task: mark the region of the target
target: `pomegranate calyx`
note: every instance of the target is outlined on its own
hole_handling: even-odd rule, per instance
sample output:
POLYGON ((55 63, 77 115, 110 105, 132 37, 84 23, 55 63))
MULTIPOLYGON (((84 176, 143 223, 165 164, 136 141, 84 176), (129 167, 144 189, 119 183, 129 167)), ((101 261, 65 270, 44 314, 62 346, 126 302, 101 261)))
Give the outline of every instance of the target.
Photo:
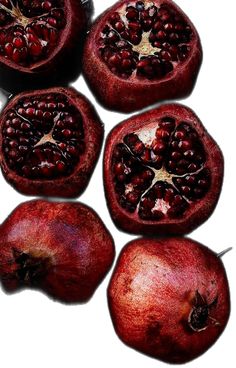
POLYGON ((207 329, 209 325, 209 320, 213 321, 215 325, 219 325, 219 322, 211 317, 210 314, 210 309, 215 306, 216 306, 218 301, 218 297, 216 296, 213 301, 209 304, 206 301, 204 297, 200 294, 198 290, 196 290, 194 305, 189 315, 188 321, 190 328, 194 331, 199 332, 207 329))
POLYGON ((17 265, 17 268, 15 272, 15 275, 21 285, 36 286, 39 282, 46 274, 50 264, 49 257, 44 255, 35 255, 17 250, 17 249, 13 248, 12 252, 13 252, 14 261, 17 265))

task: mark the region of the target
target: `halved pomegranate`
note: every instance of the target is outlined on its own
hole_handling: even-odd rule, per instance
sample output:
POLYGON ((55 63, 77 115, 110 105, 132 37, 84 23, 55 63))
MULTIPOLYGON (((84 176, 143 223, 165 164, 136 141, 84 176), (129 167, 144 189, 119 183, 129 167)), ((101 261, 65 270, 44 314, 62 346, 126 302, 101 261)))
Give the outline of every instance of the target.
POLYGON ((82 193, 87 185, 100 153, 103 137, 103 126, 96 112, 90 102, 82 95, 72 88, 52 88, 45 90, 39 90, 22 93, 11 99, 0 116, 0 163, 3 174, 8 182, 19 191, 25 194, 68 197, 75 197, 82 193))
POLYGON ((218 146, 207 132, 193 111, 183 105, 175 104, 168 104, 153 110, 134 116, 118 125, 112 130, 107 139, 104 156, 104 180, 107 203, 114 221, 119 228, 128 232, 140 234, 182 234, 190 232, 206 220, 214 210, 221 190, 223 175, 223 156, 218 146))
MULTIPOLYGON (((27 0, 0 0, 0 66, 2 70, 1 80, 8 71, 10 73, 6 75, 13 78, 23 74, 24 78, 32 79, 35 76, 47 75, 52 78, 57 70, 57 77, 61 77, 57 69, 73 62, 72 55, 83 40, 87 22, 85 10, 80 0, 37 0, 33 1, 27 0)), ((46 84, 49 81, 45 80, 46 84)))
POLYGON ((123 249, 119 257, 108 288, 108 298, 110 311, 115 330, 122 341, 131 347, 150 356, 172 364, 179 364, 186 363, 199 356, 212 346, 222 333, 228 321, 230 310, 230 296, 228 282, 224 266, 219 256, 208 248, 193 240, 179 237, 160 239, 142 238, 131 241, 123 249))
POLYGON ((93 25, 85 45, 83 61, 83 70, 88 83, 98 100, 107 108, 125 112, 130 112, 144 107, 164 99, 178 98, 188 95, 192 90, 200 67, 202 56, 202 50, 198 34, 193 25, 181 9, 170 0, 136 1, 123 0, 118 2, 101 15, 93 25))

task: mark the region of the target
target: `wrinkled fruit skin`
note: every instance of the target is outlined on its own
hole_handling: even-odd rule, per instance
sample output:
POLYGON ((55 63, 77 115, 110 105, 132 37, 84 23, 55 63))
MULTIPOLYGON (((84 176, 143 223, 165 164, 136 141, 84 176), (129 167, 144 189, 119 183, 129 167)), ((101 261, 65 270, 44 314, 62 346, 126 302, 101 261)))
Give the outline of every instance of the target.
POLYGON ((41 84, 43 79, 44 86, 56 83, 57 80, 66 81, 75 78, 79 64, 78 60, 84 40, 91 10, 89 4, 92 2, 87 0, 83 6, 80 0, 55 0, 47 1, 37 0, 33 2, 26 0, 19 2, 13 0, 12 5, 9 0, 0 0, 0 7, 2 18, 0 29, 0 82, 2 87, 13 92, 35 87, 41 84), (77 66, 73 63, 76 58, 77 66))
POLYGON ((20 204, 10 215, 0 227, 0 277, 4 289, 9 292, 14 292, 22 288, 28 287, 42 290, 48 295, 57 300, 69 303, 84 302, 90 298, 110 268, 114 258, 114 246, 113 239, 100 218, 92 209, 80 203, 67 202, 51 202, 40 200, 20 204))
POLYGON ((29 195, 38 195, 68 197, 75 197, 81 194, 86 188, 100 153, 104 131, 103 126, 95 110, 87 98, 72 88, 64 88, 60 87, 22 93, 12 98, 4 109, 0 117, 0 162, 3 174, 7 181, 20 192, 29 195))
POLYGON ((112 218, 116 226, 124 231, 136 234, 161 234, 165 235, 172 234, 186 234, 193 230, 209 218, 217 203, 221 190, 223 175, 223 156, 217 144, 209 134, 193 111, 183 105, 175 104, 167 104, 160 107, 132 117, 117 125, 109 134, 106 143, 104 154, 104 184, 107 203, 112 218))
POLYGON ((142 238, 131 242, 124 247, 118 260, 108 288, 108 298, 110 311, 115 330, 122 341, 129 346, 143 353, 169 363, 186 363, 204 353, 218 338, 226 326, 230 311, 230 299, 227 279, 223 264, 218 256, 206 247, 190 239, 178 238, 156 239, 146 239, 142 238))
POLYGON ((169 0, 156 0, 148 2, 121 0, 106 11, 95 21, 87 38, 85 45, 83 57, 83 73, 92 91, 100 103, 109 109, 124 112, 131 112, 145 107, 162 100, 180 98, 190 94, 196 81, 202 58, 202 52, 200 40, 196 30, 191 22, 178 6, 169 0))

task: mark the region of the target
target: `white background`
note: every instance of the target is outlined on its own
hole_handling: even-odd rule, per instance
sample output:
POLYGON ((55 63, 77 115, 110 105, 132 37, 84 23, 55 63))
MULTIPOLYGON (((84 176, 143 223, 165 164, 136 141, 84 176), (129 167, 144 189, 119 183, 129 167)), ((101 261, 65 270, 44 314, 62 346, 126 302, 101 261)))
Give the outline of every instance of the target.
MULTIPOLYGON (((182 101, 195 111, 223 151, 225 159, 225 173, 223 189, 217 208, 209 220, 189 236, 212 248, 217 253, 229 246, 235 247, 231 252, 224 256, 223 261, 226 268, 231 289, 232 308, 230 321, 223 334, 214 346, 202 356, 188 364, 188 368, 225 367, 230 368, 235 367, 236 315, 233 307, 236 303, 236 267, 235 263, 236 241, 235 231, 236 205, 235 195, 236 145, 235 89, 236 81, 236 65, 235 20, 236 8, 234 0, 218 1, 175 0, 179 6, 186 12, 197 28, 202 42, 204 58, 195 89, 190 97, 182 101)), ((130 367, 141 368, 163 367, 167 365, 137 352, 125 346, 118 338, 114 332, 108 311, 106 299, 106 289, 111 273, 109 273, 90 301, 86 304, 69 306, 53 301, 40 292, 28 290, 8 296, 0 288, 0 367, 9 368, 29 368, 56 367, 60 368, 93 367, 111 368, 130 367)), ((102 154, 86 192, 80 197, 81 201, 93 207, 99 214, 115 238, 117 256, 124 244, 135 237, 119 232, 110 219, 104 198, 102 179, 102 154)), ((20 195, 0 176, 0 222, 20 203, 31 198, 20 195)), ((105 125, 106 134, 119 122, 128 116, 107 111, 96 103, 81 76, 73 86, 86 95, 95 105, 105 125)), ((95 16, 99 14, 109 6, 113 4, 114 0, 95 1, 95 16)))

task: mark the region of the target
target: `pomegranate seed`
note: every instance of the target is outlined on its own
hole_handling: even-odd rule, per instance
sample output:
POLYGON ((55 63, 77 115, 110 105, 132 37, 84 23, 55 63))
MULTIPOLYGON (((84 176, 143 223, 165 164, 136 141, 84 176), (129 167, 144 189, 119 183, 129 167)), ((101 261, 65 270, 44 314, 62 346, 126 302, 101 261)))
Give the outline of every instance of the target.
POLYGON ((48 111, 45 111, 43 114, 43 118, 47 120, 50 120, 52 117, 52 113, 48 111))
POLYGON ((24 131, 29 130, 31 126, 30 125, 30 124, 26 122, 22 122, 21 125, 21 129, 24 131))
POLYGON ((157 154, 164 151, 166 147, 165 143, 160 140, 159 141, 155 140, 153 142, 153 147, 152 145, 153 152, 157 154))
POLYGON ((167 51, 162 51, 161 54, 161 58, 164 60, 171 60, 171 54, 167 51))
POLYGON ((56 42, 58 38, 58 34, 56 30, 52 28, 50 28, 49 31, 49 39, 52 44, 56 42))
POLYGON ((150 161, 151 159, 151 154, 149 149, 145 149, 145 150, 141 157, 142 159, 142 160, 146 161, 150 161))
POLYGON ((195 163, 191 163, 188 167, 189 172, 193 172, 197 171, 197 167, 198 168, 196 164, 195 163))
POLYGON ((159 184, 155 186, 155 189, 156 197, 159 199, 163 198, 163 193, 164 189, 162 185, 160 184, 159 184))
POLYGON ((164 196, 164 200, 169 203, 171 202, 174 196, 174 190, 171 188, 167 188, 169 189, 166 189, 164 196))
POLYGON ((114 27, 118 32, 122 32, 125 28, 125 26, 123 22, 119 21, 115 23, 114 27))
POLYGON ((189 186, 182 186, 181 188, 181 192, 185 195, 189 195, 191 192, 191 190, 189 186))
POLYGON ((141 42, 141 36, 138 34, 132 32, 130 35, 130 40, 132 44, 137 45, 141 42))
POLYGON ((132 31, 140 31, 141 29, 141 25, 137 22, 130 22, 129 21, 128 26, 132 31))
POLYGON ((21 59, 21 54, 19 50, 18 49, 14 49, 12 55, 12 60, 17 63, 19 63, 21 59))
POLYGON ((30 55, 35 56, 39 56, 42 52, 42 45, 39 43, 31 43, 29 46, 29 51, 30 55))
POLYGON ((134 192, 129 192, 126 196, 126 200, 131 203, 134 204, 136 204, 138 202, 139 198, 139 197, 138 193, 137 193, 133 191, 134 192))
POLYGON ((184 131, 180 130, 179 130, 177 131, 176 131, 174 135, 176 137, 174 138, 181 139, 182 139, 186 137, 186 135, 184 131))
POLYGON ((155 205, 155 201, 147 197, 145 197, 144 199, 143 197, 142 203, 141 201, 142 207, 149 209, 153 208, 155 205))
POLYGON ((52 6, 51 2, 47 1, 43 1, 45 2, 42 2, 42 8, 45 10, 49 10, 47 11, 51 10, 52 6))
POLYGON ((56 163, 56 167, 58 171, 63 172, 64 172, 66 168, 66 164, 62 161, 57 161, 56 163))
POLYGON ((166 38, 167 34, 162 30, 161 30, 157 32, 156 37, 158 40, 164 40, 166 38))
POLYGON ((206 188, 208 185, 208 181, 205 179, 199 179, 197 184, 201 187, 204 188, 206 188))
POLYGON ((194 188, 193 190, 196 197, 201 197, 203 194, 203 190, 200 188, 194 188))
POLYGON ((122 67, 122 68, 127 69, 129 69, 132 65, 132 61, 129 59, 123 59, 121 63, 122 67))
POLYGON ((168 131, 169 130, 159 128, 159 129, 156 130, 156 137, 159 138, 164 139, 162 140, 167 140, 169 138, 170 134, 168 131))
POLYGON ((9 57, 11 57, 13 52, 13 47, 12 43, 6 43, 4 48, 5 48, 6 55, 9 57))
POLYGON ((57 20, 55 18, 49 17, 47 20, 48 24, 55 28, 57 25, 57 20))
POLYGON ((152 19, 148 18, 150 19, 146 19, 142 22, 142 26, 144 30, 145 32, 146 30, 146 32, 150 30, 152 27, 153 22, 152 19))
POLYGON ((110 57, 108 62, 110 66, 111 65, 118 66, 120 63, 121 58, 120 57, 118 54, 115 54, 110 57))
POLYGON ((13 45, 18 48, 20 48, 24 46, 25 44, 25 42, 23 38, 21 37, 15 37, 13 40, 13 45))
POLYGON ((72 136, 72 131, 68 129, 64 129, 63 128, 62 133, 65 138, 68 138, 72 136))
POLYGON ((187 140, 182 140, 184 141, 180 141, 178 146, 179 146, 180 149, 184 151, 187 150, 189 150, 192 146, 191 142, 187 140))
POLYGON ((171 153, 171 157, 174 161, 178 161, 182 156, 181 153, 177 152, 178 151, 174 151, 171 153))
MULTIPOLYGON (((13 140, 9 141, 9 146, 12 148, 17 148, 18 146, 18 144, 16 140, 13 140)), ((8 142, 4 143, 7 144, 7 143, 8 142)))
POLYGON ((26 111, 26 115, 30 116, 28 117, 33 117, 35 114, 35 109, 33 108, 27 108, 26 111))
POLYGON ((11 127, 10 127, 6 129, 6 132, 8 136, 14 136, 15 134, 15 129, 11 127))
POLYGON ((129 20, 134 20, 138 19, 138 15, 139 15, 138 11, 133 7, 127 7, 126 18, 129 20))

